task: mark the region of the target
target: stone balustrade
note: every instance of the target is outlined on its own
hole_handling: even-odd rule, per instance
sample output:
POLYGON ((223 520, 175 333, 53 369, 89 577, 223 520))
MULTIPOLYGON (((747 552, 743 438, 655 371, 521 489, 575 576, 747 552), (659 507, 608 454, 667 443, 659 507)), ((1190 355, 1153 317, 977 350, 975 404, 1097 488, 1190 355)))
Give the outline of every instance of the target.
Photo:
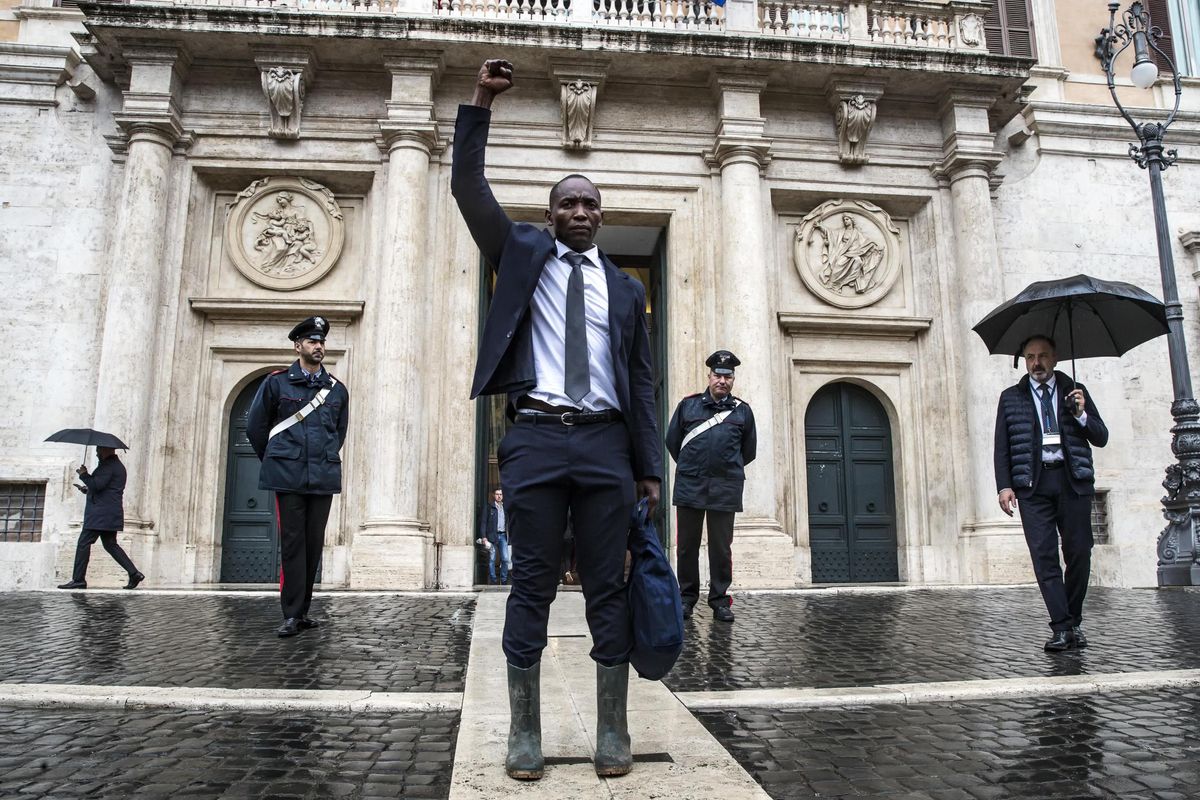
POLYGON ((817 3, 800 0, 759 0, 758 5, 760 30, 765 34, 813 39, 846 40, 850 38, 845 3, 817 3))
POLYGON ((141 0, 154 5, 241 7, 284 11, 422 15, 468 19, 515 21, 712 33, 756 34, 793 39, 822 40, 932 49, 987 51, 981 16, 986 6, 979 0, 907 0, 842 0, 838 2, 814 2, 810 0, 757 0, 747 22, 727 24, 726 8, 705 0, 141 0))

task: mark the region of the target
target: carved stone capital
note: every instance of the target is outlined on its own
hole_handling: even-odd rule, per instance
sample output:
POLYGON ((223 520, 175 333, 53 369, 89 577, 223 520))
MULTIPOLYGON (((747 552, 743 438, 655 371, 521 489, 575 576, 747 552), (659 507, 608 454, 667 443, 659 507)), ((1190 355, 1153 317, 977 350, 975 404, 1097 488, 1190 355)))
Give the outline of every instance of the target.
POLYGON ((705 162, 711 167, 723 169, 728 166, 739 163, 753 163, 761 173, 765 170, 771 159, 771 146, 773 140, 757 137, 724 136, 719 134, 716 138, 712 149, 704 153, 705 162))
POLYGON ((866 153, 866 145, 876 117, 876 103, 883 93, 885 85, 875 82, 834 78, 826 84, 826 96, 834 115, 834 121, 839 147, 839 160, 845 165, 859 165, 868 163, 869 159, 866 153))
POLYGON ((551 62, 550 73, 556 80, 560 105, 563 146, 569 149, 587 150, 592 146, 595 116, 600 91, 606 78, 609 62, 605 59, 559 59, 551 62))
POLYGON ((383 63, 391 77, 391 95, 385 106, 388 114, 380 122, 381 137, 378 142, 383 152, 390 153, 397 149, 410 148, 422 150, 429 156, 441 151, 441 138, 434 112, 433 94, 444 70, 444 54, 439 50, 416 50, 383 55, 383 63))
POLYGON ((267 134, 272 138, 299 139, 303 103, 307 92, 315 81, 317 65, 315 55, 308 48, 263 46, 254 49, 255 63, 259 70, 262 88, 267 100, 271 124, 267 134))

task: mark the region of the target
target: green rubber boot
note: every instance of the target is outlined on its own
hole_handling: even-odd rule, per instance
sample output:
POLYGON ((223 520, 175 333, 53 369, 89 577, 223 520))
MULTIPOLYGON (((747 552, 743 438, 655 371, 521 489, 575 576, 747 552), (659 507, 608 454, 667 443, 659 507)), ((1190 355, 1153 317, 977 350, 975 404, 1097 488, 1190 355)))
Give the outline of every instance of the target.
POLYGON ((526 669, 507 664, 508 688, 510 707, 510 728, 506 761, 506 772, 509 777, 520 780, 538 780, 544 775, 544 761, 541 744, 540 709, 540 661, 526 669))
POLYGON ((625 775, 631 771, 633 764, 627 718, 628 677, 629 665, 625 663, 612 667, 606 667, 597 663, 597 738, 595 758, 595 770, 597 775, 603 777, 613 777, 625 775))

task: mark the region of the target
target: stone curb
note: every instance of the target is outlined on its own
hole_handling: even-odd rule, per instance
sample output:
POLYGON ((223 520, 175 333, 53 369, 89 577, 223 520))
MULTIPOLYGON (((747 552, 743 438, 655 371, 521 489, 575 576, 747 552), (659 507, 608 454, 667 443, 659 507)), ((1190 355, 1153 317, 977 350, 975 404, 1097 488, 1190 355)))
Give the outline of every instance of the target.
POLYGON ((692 711, 728 709, 749 707, 791 709, 894 704, 909 705, 1004 698, 1070 696, 1200 686, 1200 670, 1173 670, 1130 673, 1111 673, 1075 676, 1043 677, 882 685, 865 687, 796 689, 762 689, 715 692, 693 692, 677 693, 677 698, 692 711))
POLYGON ((1017 583, 1015 584, 917 584, 837 586, 816 586, 778 589, 734 589, 737 595, 819 595, 823 594, 836 595, 852 595, 906 593, 929 591, 959 591, 1010 590, 1035 588, 1037 583, 1017 583))
MULTIPOLYGON (((66 595, 76 592, 85 592, 89 594, 114 594, 128 597, 149 596, 193 596, 216 597, 279 597, 279 589, 267 589, 255 590, 249 589, 227 590, 222 589, 142 588, 135 590, 126 590, 119 588, 98 588, 82 590, 64 590, 53 588, 42 588, 27 590, 35 592, 66 595)), ((439 591, 402 591, 384 590, 376 591, 346 590, 314 591, 314 597, 330 598, 337 597, 423 597, 446 598, 459 597, 468 598, 477 596, 478 592, 469 590, 439 591)))
POLYGON ((179 709, 220 711, 243 710, 358 712, 434 712, 461 711, 462 693, 421 693, 315 690, 231 689, 211 688, 130 686, 95 686, 60 684, 0 683, 0 707, 21 708, 62 708, 179 709))

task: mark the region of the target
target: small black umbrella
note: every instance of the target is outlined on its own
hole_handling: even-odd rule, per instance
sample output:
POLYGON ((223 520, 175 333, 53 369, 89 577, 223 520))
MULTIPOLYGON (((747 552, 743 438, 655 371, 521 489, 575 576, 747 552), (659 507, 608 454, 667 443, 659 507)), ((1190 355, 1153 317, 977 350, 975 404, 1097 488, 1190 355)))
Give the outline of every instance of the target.
POLYGON ((127 446, 115 435, 86 428, 80 429, 64 429, 52 434, 45 439, 45 441, 78 444, 89 446, 105 447, 128 450, 127 446))
POLYGON ((1029 336, 1044 335, 1052 337, 1057 343, 1057 354, 1060 359, 1118 356, 1149 340, 1168 333, 1164 305, 1157 298, 1132 284, 1100 280, 1083 274, 1064 279, 1036 282, 991 312, 972 328, 986 344, 991 354, 1014 355, 1014 363, 1021 345, 1029 336))

